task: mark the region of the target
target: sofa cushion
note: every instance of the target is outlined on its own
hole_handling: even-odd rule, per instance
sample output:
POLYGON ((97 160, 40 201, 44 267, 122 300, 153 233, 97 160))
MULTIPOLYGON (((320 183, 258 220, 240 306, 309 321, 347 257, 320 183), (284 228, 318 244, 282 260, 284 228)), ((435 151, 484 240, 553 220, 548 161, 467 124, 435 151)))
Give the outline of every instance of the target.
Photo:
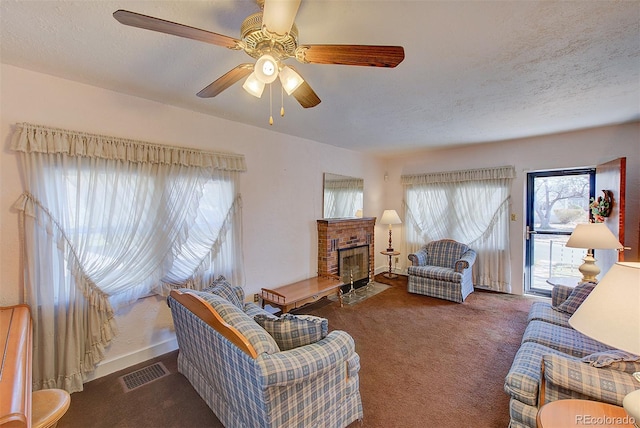
POLYGON ((590 282, 585 282, 575 287, 567 299, 555 308, 556 310, 570 314, 573 314, 595 287, 597 284, 590 282))
POLYGON ((624 351, 616 349, 614 350, 599 352, 588 355, 582 358, 581 361, 597 368, 607 367, 629 373, 640 371, 640 356, 624 351))
POLYGON ((241 287, 231 285, 224 276, 221 275, 212 282, 210 286, 202 290, 202 291, 215 294, 229 301, 242 310, 244 306, 244 292, 241 287))
POLYGON ((261 353, 271 354, 279 352, 280 350, 275 340, 249 316, 241 309, 224 298, 212 293, 190 290, 185 290, 200 297, 209 303, 225 322, 239 331, 248 341, 256 351, 259 356, 261 353))
POLYGON ((324 338, 328 333, 328 320, 323 318, 309 315, 300 315, 284 314, 279 319, 264 315, 257 315, 253 318, 260 325, 274 338, 279 347, 283 351, 288 350, 314 343, 324 338))
POLYGON ((592 353, 613 349, 573 329, 560 326, 537 320, 533 320, 527 326, 523 335, 522 342, 534 342, 557 350, 574 357, 581 358, 592 353))
POLYGON ((528 323, 534 320, 538 320, 557 325, 569 328, 568 320, 571 316, 569 314, 555 310, 552 307, 548 302, 534 302, 532 305, 528 315, 527 322, 528 323))
POLYGON ((459 283, 462 281, 462 274, 457 272, 453 269, 449 268, 434 266, 408 266, 408 273, 411 275, 443 281, 459 283))

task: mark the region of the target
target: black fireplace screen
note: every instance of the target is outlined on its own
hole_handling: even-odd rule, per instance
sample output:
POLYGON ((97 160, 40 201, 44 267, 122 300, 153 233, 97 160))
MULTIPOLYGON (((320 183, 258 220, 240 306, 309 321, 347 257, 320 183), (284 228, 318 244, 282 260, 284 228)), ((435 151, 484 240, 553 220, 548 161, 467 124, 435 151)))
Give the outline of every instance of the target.
POLYGON ((369 265, 369 245, 361 246, 338 250, 338 273, 345 285, 350 285, 353 280, 354 289, 368 284, 370 272, 369 265))

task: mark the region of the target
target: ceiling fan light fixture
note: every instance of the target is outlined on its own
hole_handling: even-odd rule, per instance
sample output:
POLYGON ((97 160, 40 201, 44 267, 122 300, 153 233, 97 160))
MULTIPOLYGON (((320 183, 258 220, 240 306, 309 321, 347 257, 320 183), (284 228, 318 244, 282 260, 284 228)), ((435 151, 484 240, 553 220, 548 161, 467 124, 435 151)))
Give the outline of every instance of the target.
POLYGON ((279 76, 281 84, 283 88, 288 95, 291 95, 294 91, 300 87, 305 80, 295 71, 291 67, 285 66, 280 70, 279 76))
POLYGON ((262 83, 267 84, 271 83, 277 78, 278 74, 278 63, 274 57, 270 55, 266 54, 260 57, 256 62, 254 69, 254 73, 256 76, 262 83))
POLYGON ((264 90, 265 84, 257 78, 255 70, 249 76, 245 81, 243 85, 243 89, 255 97, 260 98, 264 90))

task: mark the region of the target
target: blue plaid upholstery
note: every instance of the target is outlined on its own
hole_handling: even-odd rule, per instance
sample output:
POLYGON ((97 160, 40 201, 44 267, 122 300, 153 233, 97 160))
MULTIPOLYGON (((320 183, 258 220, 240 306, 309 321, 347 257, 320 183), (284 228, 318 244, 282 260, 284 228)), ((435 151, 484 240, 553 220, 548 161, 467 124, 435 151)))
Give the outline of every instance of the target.
POLYGON ((536 419, 539 407, 527 405, 511 397, 510 402, 510 421, 509 428, 536 428, 536 419))
POLYGON ((424 246, 418 251, 407 256, 412 263, 408 268, 408 292, 416 293, 461 303, 474 290, 472 278, 472 266, 476 258, 476 252, 464 244, 451 240, 444 240, 434 241, 424 246))
POLYGON ((534 320, 538 320, 568 328, 570 328, 568 321, 571 315, 554 310, 548 302, 534 302, 532 305, 526 322, 530 322, 534 320))
POLYGON ((243 309, 246 314, 253 319, 256 315, 262 315, 276 319, 278 317, 274 315, 267 312, 259 306, 252 302, 246 302, 243 309))
POLYGON ((552 288, 551 301, 551 306, 556 307, 563 303, 569 296, 572 292, 574 287, 571 287, 563 285, 556 285, 552 288))
POLYGON ((572 328, 563 327, 547 323, 543 321, 533 320, 527 326, 523 335, 522 342, 535 342, 557 350, 565 354, 580 358, 593 353, 608 350, 612 348, 586 336, 572 328))
POLYGON ((272 354, 280 351, 276 341, 263 329, 254 322, 255 321, 235 305, 215 294, 200 291, 188 290, 182 290, 197 295, 207 301, 226 323, 237 329, 249 342, 254 348, 258 354, 265 353, 272 354))
POLYGON ((220 275, 218 278, 213 281, 210 286, 202 290, 203 291, 216 294, 224 298, 232 303, 241 309, 243 309, 244 301, 244 291, 241 287, 237 286, 233 286, 228 282, 224 276, 220 275))
POLYGON ((556 310, 570 314, 573 314, 593 290, 597 284, 590 282, 585 282, 575 287, 567 299, 555 308, 556 310))
POLYGON ((558 355, 563 356, 562 352, 553 349, 533 342, 526 342, 521 345, 514 358, 512 366, 505 379, 504 390, 513 398, 522 403, 532 406, 537 406, 541 374, 542 361, 544 355, 558 355))
MULTIPOLYGON (((190 382, 194 388, 225 426, 250 428, 259 427, 344 427, 363 417, 358 375, 360 366, 353 339, 345 332, 333 331, 316 343, 287 351, 259 352, 255 360, 245 353, 170 296, 169 301, 179 346, 178 369, 190 382)), ((272 340, 271 336, 253 320, 253 316, 261 314, 271 318, 275 318, 254 304, 248 303, 244 305, 246 313, 214 294, 189 291, 202 297, 219 313, 224 320, 245 334, 254 334, 252 329, 257 328, 272 340), (254 327, 246 326, 247 319, 254 327)))
POLYGON ((545 355, 543 359, 545 370, 545 402, 571 398, 599 401, 621 406, 625 395, 635 390, 640 389, 640 385, 631 374, 618 370, 597 368, 568 356, 545 355))
POLYGON ((279 319, 264 315, 255 315, 254 320, 270 334, 275 340, 281 350, 284 351, 311 344, 317 342, 328 335, 328 320, 323 318, 309 315, 302 315, 284 314, 279 319))
MULTIPOLYGON (((522 343, 514 358, 512 365, 505 379, 504 390, 510 397, 510 428, 535 428, 538 408, 546 402, 570 398, 588 399, 620 405, 625 394, 640 386, 630 373, 623 370, 633 370, 632 362, 614 362, 608 367, 593 367, 586 361, 581 361, 581 357, 598 357, 591 354, 599 352, 614 352, 611 348, 586 336, 571 328, 568 324, 569 314, 555 310, 549 302, 533 302, 528 317, 528 324, 523 335, 522 343), (540 396, 544 384, 544 398, 540 396)), ((551 303, 557 306, 566 300, 575 287, 554 286, 551 303)), ((633 359, 631 355, 624 359, 633 359)))

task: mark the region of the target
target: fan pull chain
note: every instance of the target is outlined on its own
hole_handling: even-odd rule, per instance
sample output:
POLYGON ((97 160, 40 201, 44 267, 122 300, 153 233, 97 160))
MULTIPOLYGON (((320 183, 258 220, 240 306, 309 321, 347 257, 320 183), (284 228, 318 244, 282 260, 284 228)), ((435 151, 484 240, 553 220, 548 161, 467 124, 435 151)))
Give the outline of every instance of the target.
POLYGON ((285 114, 284 109, 284 89, 281 85, 281 109, 280 113, 281 117, 284 117, 285 114))
POLYGON ((269 89, 270 107, 270 112, 269 125, 273 125, 272 106, 272 86, 273 85, 269 84, 269 89))

